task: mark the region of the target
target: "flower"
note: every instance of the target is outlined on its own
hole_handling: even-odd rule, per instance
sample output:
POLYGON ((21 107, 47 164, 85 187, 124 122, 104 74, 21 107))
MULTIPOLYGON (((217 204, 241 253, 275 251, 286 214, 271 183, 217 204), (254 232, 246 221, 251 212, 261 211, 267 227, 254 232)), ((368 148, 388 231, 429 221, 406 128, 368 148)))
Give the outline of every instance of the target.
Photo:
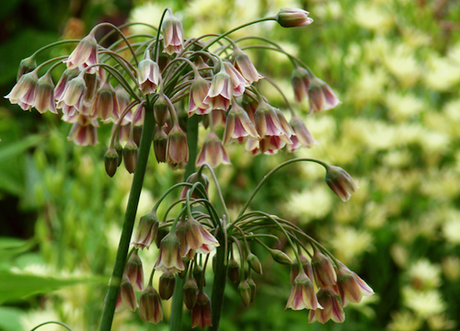
POLYGON ((162 127, 156 126, 155 129, 153 141, 154 151, 157 162, 160 163, 166 162, 166 152, 168 137, 162 127))
POLYGON ((136 144, 132 138, 130 138, 123 148, 123 159, 126 170, 131 174, 134 173, 137 166, 138 156, 138 148, 136 144))
POLYGON ((259 136, 254 126, 245 110, 239 106, 237 102, 234 102, 230 110, 227 115, 223 141, 224 144, 227 144, 232 138, 242 144, 247 138, 249 136, 254 139, 259 139, 259 136))
POLYGON ((249 285, 246 280, 244 280, 240 282, 238 286, 238 290, 240 293, 243 304, 247 307, 248 307, 251 301, 251 290, 249 285))
POLYGON ((309 309, 321 309, 322 307, 317 301, 317 299, 312 281, 310 280, 302 269, 294 280, 292 289, 286 305, 285 309, 290 308, 294 310, 309 309))
POLYGON ((160 298, 156 290, 149 284, 144 290, 141 295, 139 301, 139 314, 142 320, 148 322, 152 323, 157 324, 158 322, 163 320, 163 312, 160 298))
POLYGON ((233 95, 236 96, 240 96, 244 93, 246 86, 247 88, 250 84, 237 69, 228 61, 224 61, 223 63, 225 71, 226 71, 229 76, 230 76, 233 83, 233 95))
POLYGON ((196 282, 193 277, 189 277, 187 281, 185 283, 183 288, 184 296, 184 302, 186 306, 189 310, 192 310, 195 305, 196 305, 198 292, 198 286, 196 282))
POLYGON ((81 40, 75 49, 70 55, 67 60, 62 61, 66 63, 68 68, 72 69, 82 65, 86 67, 98 63, 98 47, 97 42, 92 31, 90 34, 81 40))
MULTIPOLYGON (((301 263, 303 267, 303 269, 309 279, 311 279, 314 277, 312 267, 309 261, 304 255, 300 255, 299 258, 301 263)), ((291 267, 290 278, 291 284, 293 284, 295 279, 299 273, 300 269, 300 267, 297 259, 295 259, 292 264, 291 267)))
POLYGON ((201 115, 210 113, 212 109, 210 105, 204 102, 205 99, 209 91, 210 86, 208 82, 200 76, 196 77, 190 86, 189 95, 189 102, 188 115, 191 116, 196 113, 201 115))
POLYGON ((319 112, 331 109, 341 103, 341 102, 331 88, 323 81, 316 77, 315 77, 310 81, 310 85, 308 91, 310 107, 310 111, 319 112))
POLYGON ((103 120, 110 118, 114 120, 118 119, 119 115, 119 107, 118 102, 115 91, 111 85, 106 81, 97 92, 93 105, 92 112, 92 116, 101 118, 103 120))
POLYGON ((161 92, 159 97, 156 101, 154 105, 154 109, 155 121, 157 123, 158 127, 163 127, 166 123, 169 118, 170 118, 169 109, 169 104, 170 100, 162 93, 161 92))
POLYGON ((54 84, 50 74, 46 74, 41 77, 38 81, 36 88, 36 92, 35 96, 34 107, 42 114, 49 110, 53 113, 57 114, 55 103, 54 92, 54 84))
POLYGON ((308 94, 308 90, 310 83, 310 76, 307 70, 301 67, 296 66, 296 67, 293 71, 291 78, 291 80, 293 87, 294 91, 295 99, 297 102, 301 102, 308 94))
POLYGON ((57 84, 54 91, 54 96, 56 100, 60 100, 62 99, 66 89, 68 82, 79 75, 79 70, 78 68, 74 68, 72 69, 67 69, 64 71, 57 84))
POLYGON ((168 270, 163 273, 160 278, 159 283, 159 292, 161 299, 166 300, 170 299, 172 296, 174 292, 175 284, 175 276, 172 272, 172 271, 168 270))
POLYGON ((154 268, 163 270, 165 272, 169 271, 173 273, 177 273, 185 269, 180 252, 180 244, 176 234, 172 232, 166 235, 161 241, 160 247, 159 256, 155 264, 154 268))
POLYGON ((192 311, 192 328, 199 326, 203 329, 207 326, 212 326, 211 303, 209 297, 205 293, 201 291, 198 295, 196 303, 192 311))
POLYGON ((122 281, 120 285, 120 295, 123 303, 129 310, 134 311, 137 309, 137 302, 136 295, 135 295, 133 287, 130 281, 125 274, 122 281))
POLYGON ((181 21, 176 18, 171 12, 170 15, 164 22, 162 27, 164 39, 164 48, 163 52, 164 52, 170 55, 174 53, 180 53, 183 49, 183 27, 181 21))
POLYGON ((228 156, 222 144, 222 142, 212 130, 207 136, 204 141, 203 145, 197 157, 197 166, 200 166, 206 162, 210 164, 212 168, 215 167, 221 164, 221 163, 226 164, 231 164, 228 156))
POLYGON ((359 303, 362 299, 363 296, 368 296, 373 294, 374 292, 367 283, 362 280, 357 274, 349 270, 345 265, 341 264, 338 271, 338 277, 337 284, 343 308, 350 302, 355 303, 359 303))
POLYGON ((239 48, 235 47, 233 54, 233 65, 241 74, 246 80, 250 84, 259 80, 263 78, 259 73, 251 61, 248 55, 239 48))
POLYGON ((203 103, 208 104, 213 110, 216 109, 227 110, 231 102, 233 86, 230 76, 223 69, 212 78, 211 86, 203 102, 203 103))
POLYGON ((147 214, 141 217, 138 225, 136 234, 133 243, 134 247, 143 249, 145 248, 149 248, 155 237, 157 233, 159 225, 159 221, 155 211, 153 210, 147 214))
POLYGON ((309 315, 309 324, 316 320, 323 324, 327 322, 330 319, 337 323, 341 323, 345 320, 345 315, 341 306, 336 296, 330 288, 321 288, 316 294, 318 302, 323 308, 323 309, 310 310, 309 315))
POLYGON ((306 127, 302 120, 296 116, 293 116, 290 121, 290 125, 294 131, 294 135, 290 137, 292 142, 293 143, 287 146, 289 152, 294 152, 299 146, 303 145, 308 148, 309 148, 314 144, 318 143, 310 132, 306 127))
POLYGON ((135 250, 130 256, 126 264, 126 272, 127 276, 132 284, 136 284, 137 288, 140 290, 144 289, 143 288, 143 269, 142 262, 138 254, 137 250, 135 250))
POLYGON ((175 124, 169 133, 168 136, 166 148, 166 162, 174 168, 180 168, 184 166, 188 161, 188 155, 187 136, 179 126, 178 124, 175 124))
POLYGON ((150 59, 147 51, 144 59, 139 63, 138 68, 138 81, 139 87, 142 92, 146 94, 150 94, 155 93, 159 82, 160 72, 158 64, 150 59))
POLYGON ((206 254, 210 253, 215 247, 219 246, 219 243, 215 237, 200 223, 194 219, 188 219, 185 225, 185 250, 182 251, 182 257, 188 254, 190 250, 196 251, 197 253, 206 254))
POLYGON ((9 99, 10 103, 14 104, 18 104, 23 110, 30 110, 34 103, 36 91, 38 80, 37 72, 35 70, 31 72, 22 75, 19 80, 10 92, 5 98, 9 99))
POLYGON ((321 288, 335 285, 337 282, 337 276, 333 266, 329 258, 317 249, 315 249, 311 261, 315 282, 317 287, 321 288))
POLYGON ((355 192, 359 187, 355 183, 352 177, 343 169, 339 167, 333 166, 327 166, 326 177, 326 182, 333 192, 338 196, 345 202, 349 200, 351 196, 351 194, 355 192))
POLYGON ((282 142, 290 144, 293 142, 289 139, 291 135, 292 129, 286 130, 286 127, 280 122, 280 118, 275 108, 272 107, 263 100, 258 103, 259 104, 255 113, 255 126, 260 137, 260 138, 264 138, 267 136, 275 136, 279 138, 282 142))
POLYGON ((295 27, 309 25, 314 21, 309 16, 308 18, 309 12, 301 9, 288 7, 282 7, 276 17, 277 22, 283 27, 295 27))
POLYGON ((97 120, 84 115, 77 115, 67 118, 63 118, 64 121, 68 121, 74 123, 67 138, 68 140, 73 141, 78 145, 82 146, 91 145, 93 146, 98 143, 97 136, 97 129, 98 125, 97 120))
MULTIPOLYGON (((83 102, 87 89, 84 78, 82 72, 78 76, 70 80, 67 84, 64 92, 60 99, 56 100, 58 101, 57 107, 62 108, 66 106, 73 108, 78 111, 83 108, 83 102)), ((69 115, 73 112, 69 111, 69 115)))
MULTIPOLYGON (((208 177, 201 172, 196 172, 192 174, 187 178, 186 183, 193 184, 199 182, 204 185, 201 188, 200 186, 193 191, 191 197, 192 199, 205 198, 205 195, 201 193, 204 188, 206 194, 208 193, 209 181, 208 177)), ((181 192, 180 199, 185 199, 186 197, 187 192, 190 188, 190 186, 184 186, 181 192)))

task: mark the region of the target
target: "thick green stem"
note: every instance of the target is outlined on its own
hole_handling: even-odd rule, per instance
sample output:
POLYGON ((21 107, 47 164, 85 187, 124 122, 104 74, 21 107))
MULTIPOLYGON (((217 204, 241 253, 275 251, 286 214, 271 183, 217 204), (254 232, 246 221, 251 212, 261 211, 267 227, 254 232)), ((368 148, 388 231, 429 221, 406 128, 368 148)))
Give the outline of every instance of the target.
POLYGON ((130 193, 128 203, 119 244, 115 262, 103 312, 102 319, 99 331, 110 331, 112 324, 115 309, 119 291, 119 287, 125 266, 127 256, 132 234, 139 200, 141 192, 149 154, 150 148, 152 142, 154 127, 153 105, 150 105, 145 107, 145 116, 140 145, 137 166, 134 175, 130 193))
POLYGON ((212 320, 213 326, 209 327, 209 330, 216 331, 219 329, 220 317, 221 317, 224 298, 224 294, 226 282, 227 271, 226 254, 227 250, 225 248, 226 242, 224 234, 220 230, 217 239, 219 240, 220 246, 216 249, 215 264, 215 270, 212 293, 211 301, 212 307, 212 320))
MULTIPOLYGON (((175 290, 174 288, 173 300, 171 310, 170 331, 180 331, 182 327, 183 299, 183 287, 186 281, 186 278, 183 279, 176 275, 175 290)), ((198 131, 198 116, 196 115, 188 119, 187 124, 187 133, 189 153, 189 159, 186 168, 184 176, 186 180, 191 174, 195 172, 195 166, 197 153, 198 131)))

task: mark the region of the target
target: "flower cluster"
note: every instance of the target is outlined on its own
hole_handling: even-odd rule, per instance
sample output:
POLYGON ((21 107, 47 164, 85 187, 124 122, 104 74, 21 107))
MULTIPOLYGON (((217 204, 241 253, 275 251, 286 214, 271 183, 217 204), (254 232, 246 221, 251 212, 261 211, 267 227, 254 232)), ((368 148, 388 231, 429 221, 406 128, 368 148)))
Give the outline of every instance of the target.
MULTIPOLYGON (((340 101, 328 85, 314 76, 313 72, 302 62, 278 47, 263 45, 245 45, 243 40, 232 40, 226 35, 191 37, 185 40, 182 24, 168 8, 158 34, 134 38, 124 35, 122 31, 108 23, 98 24, 86 37, 81 40, 70 55, 54 58, 35 66, 36 53, 22 62, 18 82, 7 96, 11 103, 19 105, 24 110, 35 108, 41 113, 48 111, 61 115, 62 120, 73 125, 68 138, 79 145, 93 145, 98 142, 97 129, 100 124, 112 124, 113 128, 108 152, 105 158, 107 173, 112 177, 123 160, 127 170, 132 174, 136 167, 139 130, 143 126, 145 111, 154 111, 155 121, 153 144, 157 161, 167 163, 174 168, 183 168, 189 158, 186 129, 179 117, 185 112, 189 117, 197 116, 209 133, 202 146, 196 165, 206 162, 214 166, 231 163, 223 145, 233 142, 245 145, 247 150, 254 154, 262 153, 273 154, 285 146, 291 153, 301 146, 311 147, 316 141, 286 98, 286 106, 292 115, 288 122, 283 111, 272 106, 260 90, 259 82, 275 83, 261 75, 244 50, 254 48, 263 48, 283 53, 291 59, 294 65, 292 82, 297 102, 308 96, 311 110, 318 112, 335 107, 340 101), (95 37, 97 30, 103 26, 108 26, 121 37, 110 46, 102 46, 95 37), (63 65, 67 66, 57 83, 53 83, 52 72, 63 65), (46 68, 46 73, 39 78, 40 72, 46 68)), ((307 11, 291 8, 284 8, 276 15, 265 20, 276 20, 283 28, 312 24, 307 11)))

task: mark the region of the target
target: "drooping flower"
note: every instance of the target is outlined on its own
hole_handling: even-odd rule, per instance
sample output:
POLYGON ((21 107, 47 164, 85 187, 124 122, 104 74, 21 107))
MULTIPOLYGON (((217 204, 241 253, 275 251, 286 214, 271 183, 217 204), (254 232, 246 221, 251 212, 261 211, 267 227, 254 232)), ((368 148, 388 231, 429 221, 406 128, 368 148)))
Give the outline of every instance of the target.
POLYGON ((162 127, 156 126, 155 129, 153 141, 154 151, 156 159, 158 163, 162 163, 166 162, 166 155, 168 136, 165 132, 162 127))
POLYGON ((106 81, 97 92, 93 105, 92 112, 92 117, 97 117, 103 120, 111 119, 116 121, 119 117, 119 107, 118 102, 115 91, 111 85, 106 81))
POLYGON ((251 301, 251 290, 249 285, 246 280, 244 280, 240 282, 238 286, 238 290, 240 293, 241 298, 243 303, 246 307, 248 307, 251 301))
POLYGON ((333 166, 328 166, 326 174, 326 182, 333 192, 338 196, 345 202, 349 200, 351 196, 351 194, 355 192, 359 187, 355 183, 352 177, 343 169, 339 167, 333 166))
POLYGON ((236 47, 233 52, 233 65, 241 74, 246 80, 250 84, 259 80, 263 78, 263 76, 259 74, 257 70, 247 54, 240 49, 241 48, 236 47))
POLYGON ((163 27, 164 44, 164 48, 163 52, 167 53, 167 54, 171 55, 175 53, 180 53, 183 49, 183 27, 181 21, 175 17, 171 12, 169 17, 164 20, 163 27))
POLYGON ((233 84, 233 95, 236 96, 240 96, 244 93, 246 86, 247 88, 250 84, 237 69, 228 61, 224 61, 223 63, 225 71, 230 77, 233 84))
POLYGON ((130 281, 127 277, 126 275, 125 275, 120 285, 120 292, 121 298, 123 303, 129 310, 134 311, 137 309, 137 301, 135 293, 132 285, 130 281))
POLYGON ((300 102, 308 95, 308 91, 310 83, 310 76, 307 70, 301 67, 297 66, 293 71, 291 78, 291 80, 293 87, 296 102, 300 102))
POLYGON ((184 302, 187 308, 187 309, 192 310, 196 304, 197 300, 198 292, 198 286, 196 282, 193 277, 189 277, 187 281, 185 283, 183 288, 184 296, 184 302))
POLYGON ((207 326, 212 326, 211 303, 209 297, 205 293, 201 291, 198 295, 196 303, 192 311, 192 328, 199 326, 203 329, 207 326))
POLYGON ((64 117, 63 120, 73 123, 73 125, 67 139, 74 142, 78 145, 83 146, 89 145, 93 146, 98 143, 97 136, 97 129, 98 125, 97 120, 84 115, 76 114, 73 118, 66 120, 64 117))
POLYGON ((80 72, 78 68, 75 68, 71 69, 66 69, 61 76, 55 88, 54 92, 54 96, 56 100, 60 100, 63 98, 67 85, 69 81, 78 76, 80 72))
POLYGON ((157 63, 150 59, 150 56, 146 50, 144 58, 139 64, 138 69, 138 83, 142 92, 146 94, 151 94, 156 92, 157 87, 159 83, 160 72, 159 67, 157 63))
MULTIPOLYGON (((70 55, 68 59, 62 62, 67 63, 67 67, 71 69, 76 67, 81 66, 87 67, 98 63, 98 45, 93 32, 90 33, 90 34, 81 40, 75 49, 70 55)), ((95 70, 94 68, 89 70, 95 70)))
POLYGON ((171 270, 167 270, 162 274, 159 280, 159 292, 161 299, 166 300, 170 299, 172 296, 174 292, 175 284, 175 276, 171 270))
POLYGON ((332 264, 330 259, 325 255, 318 250, 320 249, 315 249, 311 261, 315 282, 317 287, 321 288, 335 285, 337 282, 337 275, 332 264))
POLYGON ((66 85, 65 91, 61 97, 58 101, 57 108, 63 108, 64 106, 73 107, 78 111, 83 108, 83 102, 87 89, 83 76, 83 74, 79 74, 78 76, 70 80, 66 85))
POLYGON ((231 102, 233 86, 230 76, 222 69, 219 73, 215 74, 212 80, 210 88, 207 95, 203 101, 203 103, 208 104, 213 110, 216 109, 227 110, 231 102))
POLYGON ((34 103, 34 107, 42 114, 49 110, 51 112, 57 114, 55 101, 54 94, 54 84, 52 78, 50 74, 46 74, 40 78, 37 83, 35 99, 34 103))
POLYGON ((150 285, 145 288, 140 297, 139 302, 139 312, 140 316, 143 321, 150 322, 156 324, 163 319, 163 311, 160 298, 158 292, 150 285))
POLYGON ((185 235, 186 247, 187 251, 182 251, 183 256, 188 254, 189 250, 193 250, 198 253, 205 254, 209 253, 217 247, 219 246, 219 243, 215 237, 200 223, 194 219, 188 219, 185 225, 185 235))
POLYGON ((283 27, 296 27, 308 25, 314 21, 309 16, 308 18, 309 12, 302 9, 287 7, 285 7, 280 9, 280 10, 276 17, 277 22, 283 27))
POLYGON ((302 145, 309 148, 314 144, 318 143, 310 132, 306 127, 302 120, 296 116, 293 116, 290 121, 290 125, 294 131, 295 134, 290 137, 292 142, 293 143, 287 146, 289 152, 293 152, 302 145))
POLYGON ((315 322, 315 320, 323 324, 330 320, 330 319, 337 323, 342 323, 345 319, 345 315, 341 306, 336 296, 330 288, 321 288, 316 294, 319 304, 324 308, 322 309, 310 310, 309 315, 309 323, 315 322))
MULTIPOLYGON (((192 192, 191 198, 194 199, 203 198, 205 197, 201 192, 203 188, 204 188, 206 194, 208 193, 209 181, 208 177, 201 172, 195 172, 188 177, 186 181, 187 183, 192 184, 199 182, 204 186, 200 187, 192 192)), ((190 186, 184 186, 184 187, 181 192, 180 199, 185 199, 187 193, 190 188, 190 186)))
POLYGON ((180 244, 176 234, 174 233, 168 233, 161 241, 160 247, 159 256, 155 264, 155 269, 159 269, 165 272, 169 271, 173 273, 177 273, 182 271, 185 269, 180 252, 180 244))
POLYGON ((35 70, 25 74, 20 77, 19 80, 10 92, 5 98, 9 99, 10 103, 14 104, 18 104, 23 110, 30 110, 33 106, 35 98, 36 91, 38 80, 37 72, 35 70))
POLYGON ((291 144, 292 142, 290 139, 291 131, 286 131, 280 122, 280 118, 275 108, 272 107, 264 101, 260 101, 257 109, 255 113, 255 126, 260 137, 261 138, 265 138, 265 136, 272 136, 279 137, 280 140, 285 143, 291 144))
POLYGON ((312 281, 310 280, 302 269, 294 280, 290 295, 285 309, 290 308, 294 310, 309 309, 322 309, 321 305, 318 303, 316 295, 312 281))
POLYGON ((363 296, 368 296, 373 294, 374 292, 370 286, 364 281, 355 273, 348 269, 345 265, 341 264, 338 271, 338 278, 337 283, 342 304, 343 308, 350 302, 355 303, 359 303, 362 299, 363 296))
POLYGON ((190 87, 189 96, 189 102, 188 115, 191 116, 195 113, 201 115, 210 113, 212 109, 210 105, 204 102, 205 99, 209 91, 210 86, 208 82, 200 76, 195 78, 190 87))
POLYGON ((143 267, 142 262, 138 254, 137 250, 135 250, 130 256, 126 264, 126 272, 127 276, 132 284, 136 284, 137 288, 140 290, 144 289, 143 288, 143 279, 144 281, 143 272, 143 267))
POLYGON ((319 112, 331 109, 341 103, 341 102, 331 88, 325 82, 315 76, 310 82, 310 85, 308 91, 310 107, 310 111, 319 112))
POLYGON ((223 141, 223 144, 227 144, 231 139, 235 140, 239 143, 243 143, 249 136, 254 139, 259 139, 259 136, 254 126, 245 110, 239 106, 237 102, 233 102, 232 106, 230 110, 227 115, 223 141))
POLYGON ((155 237, 158 231, 159 221, 155 211, 152 210, 147 214, 141 217, 138 225, 136 234, 133 243, 134 247, 143 249, 145 248, 149 248, 155 237))
MULTIPOLYGON (((303 255, 300 255, 299 258, 302 265, 304 271, 309 279, 313 279, 313 272, 311 264, 307 258, 303 255)), ((299 273, 300 269, 299 264, 297 259, 295 259, 291 267, 290 278, 291 284, 293 284, 295 279, 299 273)))
POLYGON ((188 155, 189 157, 187 142, 187 136, 183 131, 178 124, 175 124, 171 130, 168 135, 166 150, 166 162, 174 168, 182 168, 188 161, 188 155))
POLYGON ((203 145, 197 157, 197 166, 200 166, 206 162, 210 164, 212 168, 222 164, 231 164, 227 154, 221 141, 219 137, 212 131, 207 135, 204 141, 203 145))

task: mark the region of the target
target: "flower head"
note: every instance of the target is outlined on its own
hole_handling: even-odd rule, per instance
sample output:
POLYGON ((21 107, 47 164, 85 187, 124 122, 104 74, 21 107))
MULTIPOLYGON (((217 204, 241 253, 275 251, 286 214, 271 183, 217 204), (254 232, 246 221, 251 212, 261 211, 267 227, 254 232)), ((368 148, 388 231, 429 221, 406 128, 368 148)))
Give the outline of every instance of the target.
POLYGON ((180 53, 183 49, 183 27, 181 21, 175 17, 171 12, 170 17, 166 18, 163 24, 164 48, 163 52, 167 53, 167 54, 171 55, 175 53, 180 53))
POLYGON ((31 72, 23 75, 19 79, 19 80, 8 95, 5 96, 5 98, 9 99, 10 103, 14 104, 18 104, 23 110, 30 110, 34 103, 36 91, 38 80, 37 72, 35 70, 31 72))
POLYGON ((239 106, 237 102, 234 102, 230 110, 227 115, 223 143, 226 144, 231 140, 235 140, 240 143, 243 143, 249 136, 254 139, 259 139, 259 136, 254 126, 245 110, 239 106))
POLYGON ((199 153, 197 157, 197 166, 200 166, 206 162, 210 164, 213 168, 221 164, 221 163, 226 164, 231 164, 229 160, 228 156, 222 144, 222 142, 212 130, 207 136, 199 153))
POLYGON ((321 305, 317 301, 317 299, 312 281, 309 279, 303 270, 301 270, 293 282, 293 286, 285 309, 290 308, 294 310, 309 309, 322 309, 321 305))
POLYGON ((351 194, 355 192, 359 187, 355 183, 352 177, 343 169, 339 167, 333 166, 328 166, 326 174, 326 182, 333 192, 338 196, 345 202, 349 200, 351 196, 351 194))
POLYGON ((310 85, 308 91, 310 107, 310 111, 319 112, 331 109, 341 103, 341 102, 336 95, 332 89, 325 82, 315 76, 310 82, 310 85))
POLYGON ((210 86, 208 82, 200 76, 193 81, 190 87, 189 96, 189 102, 188 115, 191 116, 196 113, 200 115, 206 114, 210 113, 212 109, 210 105, 204 102, 205 99, 209 91, 210 86))
POLYGON ((180 244, 176 234, 174 233, 168 233, 161 241, 160 247, 159 256, 155 264, 155 269, 160 269, 164 272, 169 271, 173 273, 177 273, 185 269, 180 252, 180 244))
POLYGON ((277 22, 283 27, 295 27, 309 25, 314 21, 309 16, 308 18, 309 12, 301 9, 288 7, 285 7, 280 9, 280 10, 276 17, 277 22))
POLYGON ((81 40, 75 49, 70 55, 68 59, 62 62, 67 63, 67 67, 71 69, 82 65, 86 67, 98 63, 98 47, 97 42, 93 33, 91 33, 81 40))
POLYGON ((294 70, 292 74, 291 79, 294 91, 295 99, 297 102, 301 102, 308 94, 308 90, 310 83, 310 76, 307 70, 301 67, 297 66, 294 70))
POLYGON ((315 322, 315 320, 323 324, 331 319, 337 323, 341 323, 345 320, 345 315, 341 306, 336 296, 330 288, 321 288, 316 294, 319 304, 324 308, 322 309, 310 310, 309 315, 309 323, 315 322))
POLYGON ((157 324, 158 322, 163 320, 163 312, 160 298, 156 290, 150 285, 145 288, 140 297, 139 302, 139 314, 142 320, 148 322, 152 323, 157 324))
POLYGON ((210 88, 207 95, 203 101, 203 103, 208 104, 212 109, 216 109, 227 110, 231 102, 232 92, 233 88, 233 84, 231 78, 225 71, 226 70, 222 70, 215 75, 212 80, 210 88))

